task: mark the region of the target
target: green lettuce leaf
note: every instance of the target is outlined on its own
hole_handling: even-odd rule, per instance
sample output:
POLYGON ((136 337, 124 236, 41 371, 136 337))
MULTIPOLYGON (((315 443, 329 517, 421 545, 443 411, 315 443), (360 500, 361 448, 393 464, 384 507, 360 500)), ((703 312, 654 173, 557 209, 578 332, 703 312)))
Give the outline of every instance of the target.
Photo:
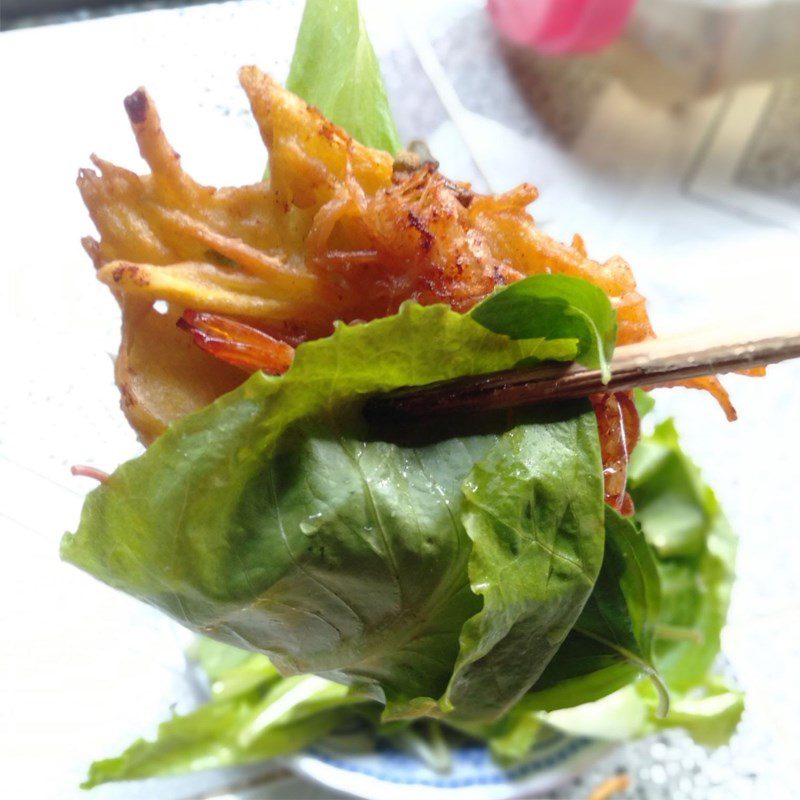
POLYGON ((744 695, 740 690, 733 688, 725 681, 717 677, 709 676, 686 693, 674 693, 669 715, 661 719, 653 714, 654 700, 649 684, 637 684, 634 688, 647 706, 648 713, 647 724, 632 734, 638 736, 668 728, 680 728, 686 730, 697 743, 709 747, 718 747, 728 743, 744 712, 744 695))
POLYGON ((617 323, 616 314, 606 294, 598 287, 584 280, 564 275, 538 275, 523 279, 491 295, 471 311, 471 316, 490 330, 507 335, 514 339, 526 339, 544 336, 555 338, 559 336, 576 336, 579 341, 577 360, 585 365, 602 371, 604 382, 610 379, 609 362, 613 353, 617 335, 617 323))
POLYGON ((605 511, 606 543, 602 567, 591 596, 567 639, 526 701, 530 709, 550 710, 585 703, 612 692, 643 674, 650 676, 658 694, 662 716, 668 709, 668 694, 654 661, 654 634, 661 607, 660 581, 652 549, 633 523, 607 506, 605 511))
POLYGON ((726 619, 734 577, 737 540, 711 488, 703 483, 699 470, 683 452, 673 422, 667 419, 637 447, 630 465, 630 489, 645 536, 655 549, 662 588, 663 606, 658 625, 660 633, 656 643, 656 658, 670 685, 679 690, 688 690, 709 672, 720 649, 720 635, 726 619), (672 513, 665 513, 665 497, 672 503, 672 513))
POLYGON ((644 390, 636 387, 633 391, 634 402, 640 418, 643 418, 652 412, 655 406, 655 400, 650 392, 644 390))
POLYGON ((378 62, 366 31, 357 0, 307 0, 286 85, 288 89, 319 108, 323 114, 363 144, 395 154, 400 150, 401 144, 390 109, 378 62))
MULTIPOLYGON (((562 432, 554 438, 547 420, 502 414, 500 419, 468 420, 469 433, 438 424, 433 432, 416 432, 417 441, 388 442, 367 429, 358 410, 371 392, 507 368, 528 358, 569 359, 575 355, 574 339, 512 341, 443 306, 425 308, 408 303, 397 316, 337 329, 333 336, 299 346, 292 368, 281 378, 259 374, 209 407, 175 424, 140 457, 122 466, 87 498, 78 532, 64 537, 62 556, 107 582, 160 608, 189 627, 225 642, 266 653, 284 675, 311 672, 363 687, 403 716, 427 713, 447 688, 460 647, 462 668, 479 652, 479 666, 493 672, 513 622, 500 602, 494 627, 481 616, 484 633, 458 642, 463 623, 480 611, 480 599, 469 588, 470 537, 460 515, 465 501, 461 485, 485 456, 500 466, 505 459, 528 474, 498 495, 497 502, 537 515, 537 481, 544 487, 542 513, 549 516, 543 547, 525 545, 547 563, 554 559, 547 547, 564 548, 578 565, 569 581, 566 566, 554 573, 552 615, 543 623, 554 646, 562 641, 589 593, 602 554, 602 498, 597 437, 582 404, 556 423, 562 432), (534 462, 547 446, 559 446, 564 465, 559 477, 539 478, 534 462)), ((457 679, 441 710, 482 714, 490 706, 481 695, 463 696, 457 679)), ((544 664, 533 662, 509 678, 507 705, 533 682, 544 664)), ((527 606, 528 617, 544 589, 529 590, 517 579, 506 603, 527 606)), ((554 453, 546 456, 552 472, 558 460, 554 453)))
POLYGON ((652 667, 654 630, 661 608, 661 595, 657 569, 653 554, 644 537, 630 520, 622 517, 609 507, 605 508, 605 519, 607 542, 601 572, 592 594, 575 627, 576 633, 583 637, 593 639, 611 652, 638 664, 645 671, 652 667))
POLYGON ((468 570, 474 593, 483 597, 483 609, 465 624, 461 633, 460 654, 446 695, 447 708, 468 704, 484 718, 497 718, 523 695, 539 677, 574 624, 594 586, 603 557, 603 484, 595 417, 588 404, 580 404, 580 416, 572 404, 537 412, 536 424, 516 426, 474 468, 464 484, 467 502, 463 517, 473 547, 468 570))
POLYGON ((194 662, 198 664, 212 683, 244 667, 251 661, 256 660, 261 666, 259 671, 268 676, 272 667, 266 659, 249 651, 240 649, 203 637, 197 637, 187 650, 187 656, 194 662))
MULTIPOLYGON (((219 697, 185 715, 175 715, 160 725, 154 741, 138 740, 117 757, 98 761, 91 765, 87 779, 81 786, 86 789, 108 782, 174 775, 193 771, 237 765, 287 754, 299 750, 328 733, 351 712, 351 707, 365 702, 366 698, 349 688, 314 676, 298 676, 282 679, 264 657, 233 651, 232 656, 255 666, 254 658, 264 667, 260 681, 255 681, 249 690, 219 697)), ((216 676, 226 681, 232 676, 223 668, 216 676)))
MULTIPOLYGON (((697 645, 709 633, 718 650, 718 614, 723 613, 732 575, 733 540, 715 501, 706 491, 705 495, 712 521, 696 565, 679 559, 686 580, 665 583, 664 598, 659 597, 658 569, 675 579, 679 565, 673 556, 659 559, 633 524, 605 508, 605 553, 595 588, 572 631, 533 688, 506 714, 492 723, 475 723, 448 716, 447 725, 487 742, 495 759, 509 766, 519 761, 550 726, 578 735, 627 740, 671 727, 685 728, 698 743, 713 747, 727 742, 743 711, 743 695, 707 673, 716 652, 697 645), (669 715, 659 717, 660 694, 651 682, 638 680, 643 670, 637 658, 652 659, 656 641, 661 651, 660 667, 673 678, 669 715), (592 631, 614 646, 609 647, 579 631, 592 631), (625 657, 621 650, 639 654, 636 658, 625 657), (690 575, 701 581, 692 588, 690 575)), ((250 747, 241 746, 240 730, 252 730, 250 709, 281 682, 297 678, 282 679, 266 657, 202 638, 191 651, 211 678, 212 706, 164 724, 155 743, 137 742, 120 757, 94 764, 87 786, 111 780, 159 775, 237 763, 293 750, 329 733, 334 727, 353 718, 365 719, 374 736, 387 735, 398 746, 410 743, 430 757, 446 762, 446 745, 430 740, 424 729, 376 724, 378 704, 361 701, 358 694, 320 680, 290 724, 269 725, 250 747), (322 707, 313 706, 321 697, 322 707)), ((699 480, 696 469, 680 450, 672 423, 665 423, 643 444, 661 450, 661 456, 679 456, 684 470, 699 480)), ((633 470, 637 489, 646 481, 663 480, 663 472, 643 469, 658 460, 645 451, 633 470)), ((281 697, 288 687, 283 686, 270 697, 281 697)))
POLYGON ((739 691, 731 688, 719 679, 709 678, 696 685, 690 694, 671 693, 670 713, 664 717, 658 715, 658 699, 651 683, 641 682, 630 685, 597 701, 572 708, 567 708, 539 715, 539 721, 572 735, 604 739, 629 740, 670 728, 682 728, 699 744, 714 747, 728 743, 740 720, 744 709, 743 694, 739 691))
POLYGON ((237 648, 203 637, 198 637, 187 653, 202 668, 210 682, 211 696, 215 701, 240 696, 267 683, 273 683, 282 677, 266 656, 237 648))
POLYGON ((701 744, 719 745, 730 738, 743 712, 743 695, 713 675, 713 665, 720 652, 720 633, 725 622, 734 574, 736 539, 711 489, 703 483, 698 469, 682 451, 674 425, 670 419, 658 426, 652 436, 644 437, 634 453, 629 472, 629 486, 644 533, 653 550, 661 586, 660 610, 654 628, 654 663, 667 685, 671 698, 670 713, 659 719, 657 692, 646 682, 636 683, 595 702, 545 715, 548 723, 575 734, 625 739, 643 735, 667 727, 683 727, 701 744))
POLYGON ((503 764, 513 764, 525 755, 540 735, 544 717, 540 712, 572 707, 600 699, 636 681, 643 673, 651 675, 657 688, 654 693, 663 706, 666 698, 653 662, 653 637, 660 604, 658 575, 651 549, 633 523, 605 507, 605 549, 602 566, 592 593, 571 632, 532 689, 500 721, 488 726, 467 726, 464 730, 472 735, 487 740, 494 756, 503 764))

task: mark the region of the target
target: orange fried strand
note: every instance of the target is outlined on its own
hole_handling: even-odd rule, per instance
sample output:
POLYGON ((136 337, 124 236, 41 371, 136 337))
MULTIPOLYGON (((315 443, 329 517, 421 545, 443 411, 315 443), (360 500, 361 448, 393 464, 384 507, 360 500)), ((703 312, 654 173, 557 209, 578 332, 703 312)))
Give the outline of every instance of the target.
POLYGON ((294 349, 289 345, 270 336, 259 329, 217 314, 187 310, 177 322, 178 326, 191 334, 195 342, 200 348, 222 360, 250 372, 262 370, 271 374, 281 374, 287 370, 291 364, 294 356, 294 349))
POLYGON ((709 392, 717 401, 725 413, 727 420, 732 422, 737 420, 738 416, 737 412, 731 401, 729 394, 716 376, 705 376, 682 381, 672 382, 646 388, 669 388, 680 387, 703 390, 709 392))

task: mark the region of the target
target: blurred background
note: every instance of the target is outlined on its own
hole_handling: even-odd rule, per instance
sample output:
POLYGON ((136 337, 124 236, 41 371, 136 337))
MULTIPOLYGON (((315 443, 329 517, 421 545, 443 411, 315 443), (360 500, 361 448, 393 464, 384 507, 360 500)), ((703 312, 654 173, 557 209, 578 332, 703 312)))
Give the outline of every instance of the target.
MULTIPOLYGON (((143 169, 121 103, 136 86, 147 85, 186 169, 202 182, 229 185, 258 179, 266 156, 235 75, 240 64, 255 63, 284 80, 303 4, 289 0, 233 0, 217 3, 4 0, 0 14, 0 101, 5 114, 0 162, 3 247, 0 334, 7 379, 0 397, 0 625, 7 643, 0 650, 0 743, 11 769, 2 777, 18 797, 72 798, 89 762, 151 732, 173 704, 192 702, 176 626, 58 562, 58 538, 75 524, 87 485, 69 476, 69 465, 82 462, 108 470, 140 450, 120 414, 108 355, 118 348, 118 314, 105 289, 95 282, 79 239, 92 229, 73 182, 91 152, 133 169, 143 169)), ((619 253, 631 262, 661 333, 738 319, 796 320, 800 286, 800 2, 661 0, 538 3, 516 0, 432 0, 396 3, 361 0, 403 140, 425 139, 446 174, 498 192, 527 179, 541 189, 532 213, 548 232, 567 241, 577 230, 597 260, 619 253)), ((674 414, 688 451, 697 459, 741 535, 739 574, 724 645, 731 672, 747 691, 748 712, 732 744, 710 754, 678 733, 624 746, 557 796, 573 800, 620 767, 635 779, 627 798, 792 799, 800 782, 795 751, 800 732, 800 642, 798 638, 800 550, 794 488, 798 475, 800 368, 790 363, 772 368, 765 382, 736 377, 726 380, 741 418, 732 428, 709 398, 685 391, 659 395, 660 415, 674 414)), ((206 797, 207 783, 98 788, 89 800, 206 797)), ((281 797, 333 797, 285 777, 281 797)))

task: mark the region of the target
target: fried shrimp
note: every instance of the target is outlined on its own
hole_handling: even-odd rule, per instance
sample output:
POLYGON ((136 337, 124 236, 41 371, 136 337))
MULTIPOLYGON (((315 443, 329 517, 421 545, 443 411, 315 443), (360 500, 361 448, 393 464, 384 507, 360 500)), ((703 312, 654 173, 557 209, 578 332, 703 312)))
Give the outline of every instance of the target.
MULTIPOLYGON (((94 170, 82 170, 77 181, 100 238, 83 240, 101 281, 110 287, 122 307, 122 342, 115 370, 126 416, 146 444, 174 421, 241 383, 247 372, 262 369, 277 374, 288 369, 298 343, 330 334, 336 321, 364 321, 393 314, 406 299, 425 304, 444 303, 463 313, 498 287, 534 274, 553 273, 580 277, 602 288, 618 313, 618 344, 637 342, 653 336, 643 297, 638 293, 630 266, 618 256, 601 263, 590 259, 579 236, 566 246, 539 231, 527 209, 538 193, 529 183, 497 196, 474 193, 468 184, 449 181, 435 166, 409 156, 395 161, 388 153, 363 146, 255 67, 244 67, 239 76, 269 155, 269 179, 248 186, 217 188, 198 184, 186 173, 164 133, 153 101, 142 88, 126 98, 125 105, 142 156, 152 171, 143 177, 93 156, 94 170), (156 301, 166 304, 166 314, 156 310, 156 301)), ((629 510, 624 490, 627 459, 639 422, 629 396, 593 399, 604 443, 607 499, 622 511, 629 510)), ((703 386, 729 404, 717 379, 707 378, 703 386)))

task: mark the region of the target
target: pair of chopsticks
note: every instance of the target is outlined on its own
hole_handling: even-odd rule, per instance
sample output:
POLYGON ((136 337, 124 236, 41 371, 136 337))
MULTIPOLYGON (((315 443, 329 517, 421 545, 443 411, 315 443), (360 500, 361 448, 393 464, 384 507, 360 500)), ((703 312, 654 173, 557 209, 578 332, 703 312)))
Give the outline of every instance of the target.
POLYGON ((650 387, 702 376, 746 370, 800 357, 800 329, 768 335, 723 332, 718 330, 656 339, 617 348, 610 364, 611 379, 603 385, 600 370, 588 369, 576 364, 547 364, 536 367, 461 378, 420 387, 406 388, 371 398, 365 406, 365 415, 372 420, 412 421, 456 413, 503 409, 544 402, 580 398, 594 393, 620 391, 640 387, 650 387))

